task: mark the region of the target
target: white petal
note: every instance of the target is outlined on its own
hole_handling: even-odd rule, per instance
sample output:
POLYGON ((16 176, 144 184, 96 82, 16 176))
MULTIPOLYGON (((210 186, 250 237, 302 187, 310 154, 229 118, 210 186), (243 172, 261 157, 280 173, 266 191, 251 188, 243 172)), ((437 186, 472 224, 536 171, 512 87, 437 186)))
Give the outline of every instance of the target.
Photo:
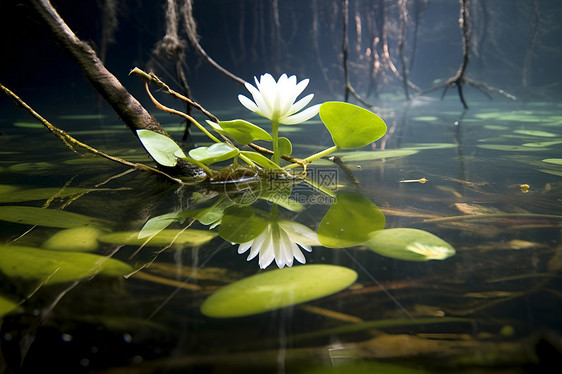
POLYGON ((270 225, 265 232, 265 239, 262 244, 259 250, 259 258, 258 262, 261 269, 264 269, 271 264, 275 257, 274 253, 270 225))
POLYGON ((309 94, 292 105, 288 113, 286 114, 291 115, 299 111, 305 107, 311 101, 314 96, 314 94, 309 94))
POLYGON ((298 246, 294 243, 292 243, 292 249, 293 255, 296 260, 302 264, 304 264, 306 263, 306 259, 302 252, 300 250, 298 246))
POLYGON ((285 220, 280 220, 279 224, 288 234, 292 242, 298 243, 302 247, 310 252, 310 246, 319 246, 321 245, 318 239, 317 233, 312 230, 306 226, 297 222, 285 220))
POLYGON ((252 245, 254 241, 255 240, 251 240, 251 241, 244 243, 240 244, 238 248, 238 253, 241 254, 242 254, 248 250, 252 245))
POLYGON ((305 89, 307 86, 309 82, 309 79, 304 79, 304 80, 300 82, 295 86, 294 90, 295 96, 296 94, 295 98, 299 96, 305 89))
POLYGON ((257 105, 258 109, 257 113, 268 118, 271 113, 271 109, 265 101, 263 97, 261 92, 253 86, 248 84, 247 83, 246 87, 250 93, 251 93, 256 105, 257 105))
POLYGON ((250 252, 248 256, 247 261, 249 261, 256 257, 260 252, 262 248, 264 242, 267 238, 268 233, 266 228, 260 235, 253 239, 253 244, 252 244, 250 252))
MULTIPOLYGON (((265 104, 269 110, 270 113, 273 113, 275 110, 275 105, 277 98, 277 84, 271 75, 266 73, 267 74, 262 75, 261 79, 258 86, 259 93, 265 104)), ((260 104, 256 102, 259 105, 260 104)))
POLYGON ((280 119, 280 123, 289 125, 296 124, 304 122, 318 114, 320 104, 318 104, 310 107, 299 113, 280 119))
POLYGON ((277 243, 277 251, 275 260, 279 268, 283 268, 285 265, 289 267, 293 266, 293 250, 291 241, 287 233, 279 226, 279 237, 277 243))
POLYGON ((238 95, 238 100, 239 100, 241 104, 249 110, 254 112, 258 112, 259 111, 258 107, 255 103, 245 96, 241 94, 238 95))

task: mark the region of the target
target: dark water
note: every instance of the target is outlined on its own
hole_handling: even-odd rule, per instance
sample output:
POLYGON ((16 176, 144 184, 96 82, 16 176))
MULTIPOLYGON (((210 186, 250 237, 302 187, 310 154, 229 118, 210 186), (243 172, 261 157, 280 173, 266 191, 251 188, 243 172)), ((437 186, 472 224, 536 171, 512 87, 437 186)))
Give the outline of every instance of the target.
MULTIPOLYGON (((417 228, 433 233, 453 245, 457 254, 447 259, 424 262, 403 261, 382 256, 361 245, 340 249, 316 247, 306 256, 308 264, 334 264, 356 270, 359 278, 352 286, 336 294, 307 303, 247 317, 216 319, 203 316, 199 309, 202 302, 219 287, 259 272, 256 258, 249 262, 229 243, 217 236, 201 245, 146 246, 100 243, 94 253, 118 259, 140 270, 128 278, 103 276, 45 285, 18 277, 3 276, 2 295, 18 305, 2 321, 2 354, 6 371, 21 367, 32 372, 48 366, 62 370, 118 372, 392 372, 540 372, 559 358, 560 320, 560 226, 561 166, 541 160, 560 158, 560 105, 544 103, 520 104, 479 102, 476 108, 462 114, 455 99, 401 105, 380 111, 390 130, 374 147, 361 148, 361 158, 343 162, 360 183, 351 183, 347 172, 324 159, 308 173, 315 176, 322 171, 334 171, 339 190, 356 190, 379 207, 386 216, 386 228, 417 228), (412 154, 395 157, 390 152, 407 149, 412 154), (425 178, 426 183, 400 181, 425 178)), ((127 168, 101 158, 74 154, 57 139, 22 117, 4 121, 2 141, 2 206, 29 206, 63 210, 106 220, 104 231, 140 230, 148 218, 197 206, 193 196, 207 196, 207 207, 217 192, 195 186, 179 188, 147 173, 135 171, 118 177, 127 168), (48 197, 5 200, 16 192, 52 187, 48 197), (101 189, 84 195, 56 198, 57 194, 69 187, 101 189)), ((110 154, 138 162, 151 163, 136 144, 133 136, 112 118, 87 118, 51 117, 52 121, 79 139, 110 154)), ((19 224, 5 215, 0 223, 3 244, 39 247, 61 228, 19 224)), ((304 185, 294 185, 292 196, 305 204, 308 209, 298 213, 280 208, 280 216, 303 223, 315 231, 331 201, 309 198, 318 194, 304 185)), ((285 134, 293 139, 295 155, 308 155, 329 145, 329 134, 315 121, 285 134)), ((169 118, 162 119, 177 136, 182 128, 169 118)), ((241 110, 235 108, 220 114, 224 119, 239 114, 241 110)), ((196 223, 189 228, 207 230, 206 226, 196 223)), ((193 139, 204 141, 197 131, 193 139)), ((187 226, 174 223, 171 228, 187 226)))

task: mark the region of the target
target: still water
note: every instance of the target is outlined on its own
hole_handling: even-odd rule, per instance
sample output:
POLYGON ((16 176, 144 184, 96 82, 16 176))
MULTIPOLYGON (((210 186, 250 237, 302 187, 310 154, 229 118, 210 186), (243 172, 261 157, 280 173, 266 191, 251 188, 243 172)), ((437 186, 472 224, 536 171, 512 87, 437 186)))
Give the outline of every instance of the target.
MULTIPOLYGON (((562 250, 560 228, 562 224, 561 107, 560 103, 471 101, 471 110, 463 111, 456 97, 442 100, 415 100, 411 104, 392 103, 376 111, 385 121, 389 131, 381 140, 360 150, 337 153, 341 163, 323 159, 309 167, 308 178, 339 193, 353 194, 384 215, 384 230, 398 228, 419 229, 439 237, 455 249, 455 255, 423 261, 404 260, 362 243, 341 248, 313 247, 310 253, 303 251, 307 264, 295 264, 292 268, 334 264, 356 271, 357 279, 339 291, 312 300, 248 316, 215 318, 201 313, 201 304, 215 291, 238 280, 277 269, 275 263, 260 271, 257 258, 250 261, 232 244, 216 234, 221 228, 189 218, 167 222, 170 236, 159 241, 135 240, 150 218, 212 206, 221 199, 234 199, 224 186, 178 185, 97 157, 73 152, 22 112, 20 117, 3 120, 0 141, 0 239, 2 259, 0 368, 8 372, 35 372, 47 368, 64 372, 152 373, 156 372, 251 373, 512 373, 545 372, 560 359, 562 250), (42 257, 39 252, 99 255, 93 259, 42 257), (56 214, 46 216, 23 207, 43 208, 56 214), (62 216, 60 212, 76 213, 81 216, 62 216), (99 260, 113 258, 115 264, 99 260)), ((132 162, 152 163, 133 135, 111 115, 63 116, 55 110, 44 115, 53 123, 85 143, 132 162)), ((278 208, 280 218, 300 223, 316 231, 335 199, 301 182, 292 186, 290 202, 278 208)), ((330 136, 317 117, 301 127, 280 128, 281 134, 293 140, 293 155, 305 157, 330 145, 330 136)), ((171 116, 158 117, 173 136, 180 138, 184 128, 171 116)), ((242 205, 269 212, 273 204, 257 194, 242 205)), ((239 118, 241 109, 235 108, 215 112, 221 119, 239 118)), ((203 146, 207 140, 194 129, 192 141, 203 146)), ((350 220, 367 214, 360 208, 350 220)), ((311 287, 309 279, 298 287, 311 287)))

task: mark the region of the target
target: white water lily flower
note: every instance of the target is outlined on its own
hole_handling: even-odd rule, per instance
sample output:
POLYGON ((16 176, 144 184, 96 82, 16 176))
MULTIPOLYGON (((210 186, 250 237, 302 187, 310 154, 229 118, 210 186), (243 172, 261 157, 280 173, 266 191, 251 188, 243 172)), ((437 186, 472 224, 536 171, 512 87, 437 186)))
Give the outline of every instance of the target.
POLYGON ((245 253, 250 248, 250 252, 247 259, 249 262, 259 254, 259 265, 262 270, 271 264, 274 260, 279 268, 286 266, 291 267, 294 259, 303 264, 307 261, 298 246, 309 252, 311 251, 311 245, 320 245, 316 233, 307 227, 299 223, 286 220, 276 220, 269 223, 263 231, 254 239, 245 243, 240 244, 238 250, 239 254, 245 253))
POLYGON ((296 102, 297 97, 301 94, 309 83, 309 79, 305 79, 297 84, 297 79, 294 75, 289 77, 285 74, 281 75, 277 83, 270 74, 266 73, 261 76, 259 81, 255 76, 254 78, 256 85, 255 87, 248 83, 244 85, 252 95, 254 101, 243 95, 238 96, 239 101, 248 109, 275 122, 283 124, 297 124, 308 120, 318 114, 320 105, 315 105, 301 111, 312 99, 315 94, 310 94, 296 102))

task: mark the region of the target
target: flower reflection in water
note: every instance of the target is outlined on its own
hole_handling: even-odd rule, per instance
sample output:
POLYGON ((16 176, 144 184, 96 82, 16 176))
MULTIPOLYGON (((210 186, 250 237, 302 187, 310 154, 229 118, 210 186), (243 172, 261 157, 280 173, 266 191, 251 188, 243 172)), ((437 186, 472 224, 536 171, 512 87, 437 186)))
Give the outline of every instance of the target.
POLYGON ((307 262, 299 246, 310 253, 312 245, 319 245, 317 234, 307 227, 299 223, 291 221, 274 219, 268 223, 264 230, 254 239, 239 245, 238 253, 242 254, 250 250, 247 260, 250 261, 259 254, 259 265, 262 270, 271 264, 274 260, 279 268, 288 267, 292 266, 294 259, 303 264, 307 262))

